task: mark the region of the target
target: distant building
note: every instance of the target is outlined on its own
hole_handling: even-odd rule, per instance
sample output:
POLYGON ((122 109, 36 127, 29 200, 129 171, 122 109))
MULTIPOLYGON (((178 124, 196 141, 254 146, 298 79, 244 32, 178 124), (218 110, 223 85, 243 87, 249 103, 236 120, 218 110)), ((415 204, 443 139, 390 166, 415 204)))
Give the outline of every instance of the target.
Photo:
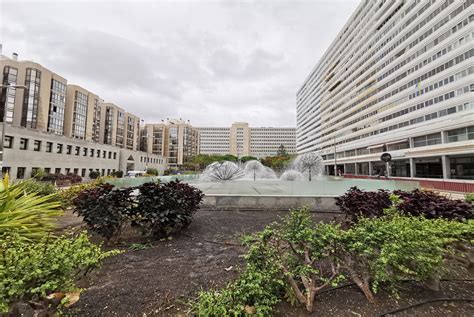
POLYGON ((473 46, 474 0, 420 1, 370 1, 362 1, 323 56, 311 71, 297 93, 297 152, 321 151, 328 173, 335 174, 335 167, 346 174, 371 175, 383 175, 386 171, 390 176, 433 178, 474 179, 474 50, 473 46), (380 156, 386 149, 393 157, 387 172, 380 156))
POLYGON ((288 154, 294 154, 296 150, 295 128, 255 127, 249 127, 249 124, 244 122, 236 122, 230 127, 198 127, 199 133, 199 154, 231 154, 237 156, 254 156, 260 158, 276 155, 282 144, 288 154))
POLYGON ((158 155, 161 155, 167 158, 167 163, 170 168, 177 168, 185 163, 188 158, 195 156, 198 152, 198 130, 189 123, 181 119, 166 119, 168 120, 158 124, 145 124, 141 131, 141 137, 142 141, 141 148, 144 151, 158 155))
POLYGON ((29 61, 19 61, 16 53, 10 58, 0 54, 0 69, 2 73, 2 85, 24 85, 27 89, 0 89, 0 121, 3 121, 3 115, 6 108, 5 153, 3 159, 3 172, 7 171, 15 178, 28 178, 38 167, 52 173, 74 173, 87 178, 91 170, 98 170, 103 176, 118 170, 124 171, 141 169, 152 167, 162 171, 166 168, 166 157, 140 152, 140 121, 138 117, 111 103, 106 103, 96 94, 76 85, 68 85, 67 80, 61 76, 36 63, 29 61))

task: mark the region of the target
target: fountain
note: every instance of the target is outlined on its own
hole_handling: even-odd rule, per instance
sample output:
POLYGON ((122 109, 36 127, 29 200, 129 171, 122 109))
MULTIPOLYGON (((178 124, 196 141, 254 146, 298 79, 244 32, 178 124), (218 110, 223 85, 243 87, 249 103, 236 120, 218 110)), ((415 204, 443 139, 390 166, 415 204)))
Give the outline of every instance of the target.
POLYGON ((229 181, 238 179, 244 177, 245 173, 236 163, 228 161, 221 162, 215 162, 207 166, 201 175, 200 179, 207 181, 229 181))
POLYGON ((285 181, 303 181, 304 179, 304 175, 300 172, 294 169, 291 169, 287 170, 281 175, 280 180, 285 181))
POLYGON ((258 179, 276 179, 276 175, 274 171, 270 168, 263 165, 260 161, 256 160, 251 160, 246 163, 244 167, 245 177, 247 178, 251 178, 255 181, 258 179))
POLYGON ((298 156, 293 164, 296 170, 302 173, 306 173, 308 176, 308 180, 311 181, 312 179, 312 175, 321 176, 323 171, 323 161, 321 156, 316 152, 309 152, 298 156))
MULTIPOLYGON (((335 197, 342 195, 351 187, 356 186, 361 189, 371 191, 379 189, 392 190, 412 190, 419 187, 419 183, 414 181, 380 180, 347 178, 336 181, 335 177, 317 177, 323 174, 322 158, 318 153, 310 152, 298 156, 287 170, 278 178, 273 170, 255 160, 247 162, 243 167, 233 162, 228 161, 211 163, 199 176, 190 175, 159 176, 159 181, 165 182, 177 179, 184 181, 202 190, 205 195, 202 208, 221 210, 229 209, 236 210, 286 210, 297 207, 306 206, 314 211, 339 212, 339 208, 335 203, 335 197)), ((136 186, 142 183, 156 180, 144 178, 124 178, 107 180, 112 184, 122 187, 136 186)))

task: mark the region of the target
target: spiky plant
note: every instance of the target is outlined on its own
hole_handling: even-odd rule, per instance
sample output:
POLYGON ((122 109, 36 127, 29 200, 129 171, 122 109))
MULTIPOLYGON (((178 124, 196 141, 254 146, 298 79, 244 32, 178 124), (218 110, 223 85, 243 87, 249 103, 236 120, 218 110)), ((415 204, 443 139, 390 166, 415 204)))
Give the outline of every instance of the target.
POLYGON ((27 184, 24 182, 11 183, 7 174, 2 181, 0 187, 0 240, 13 233, 17 234, 21 237, 27 240, 38 240, 54 229, 54 222, 57 216, 62 214, 59 203, 54 199, 55 195, 40 196, 35 193, 27 193, 26 188, 27 184))

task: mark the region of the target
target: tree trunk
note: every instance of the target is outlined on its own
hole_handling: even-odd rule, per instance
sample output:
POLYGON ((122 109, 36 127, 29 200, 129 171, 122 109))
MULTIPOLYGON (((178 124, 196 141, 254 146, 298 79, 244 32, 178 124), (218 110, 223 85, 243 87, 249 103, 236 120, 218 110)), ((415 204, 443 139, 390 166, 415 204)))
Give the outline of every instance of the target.
POLYGON ((306 308, 308 312, 313 312, 314 310, 314 303, 315 299, 316 291, 315 289, 309 289, 308 292, 306 300, 306 308))
POLYGON ((351 278, 354 282, 362 291, 370 303, 374 303, 375 302, 375 298, 371 290, 370 289, 370 284, 368 280, 369 279, 362 279, 357 276, 355 272, 350 272, 350 274, 351 278))

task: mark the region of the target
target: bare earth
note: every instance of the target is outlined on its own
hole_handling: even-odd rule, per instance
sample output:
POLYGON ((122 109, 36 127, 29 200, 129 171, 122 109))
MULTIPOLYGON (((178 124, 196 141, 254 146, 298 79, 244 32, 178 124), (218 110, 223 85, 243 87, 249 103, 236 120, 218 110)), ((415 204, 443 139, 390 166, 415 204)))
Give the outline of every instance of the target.
MULTIPOLYGON (((102 268, 95 271, 80 282, 80 287, 86 288, 79 301, 66 313, 75 316, 184 316, 189 310, 188 301, 194 299, 199 290, 223 286, 237 276, 244 262, 240 256, 246 251, 239 244, 239 236, 263 229, 265 225, 277 220, 288 212, 238 211, 197 211, 194 222, 184 233, 169 240, 155 242, 145 250, 131 251, 128 246, 132 243, 146 243, 140 238, 130 236, 122 241, 124 253, 106 260, 102 268)), ((429 299, 440 298, 453 298, 474 299, 474 282, 469 281, 442 282, 442 290, 438 292, 430 291, 420 285, 408 282, 398 301, 387 294, 380 293, 376 304, 369 304, 359 290, 352 286, 326 292, 317 297, 315 316, 377 316, 384 312, 429 299)), ((474 316, 474 303, 465 301, 449 302, 444 301, 427 304, 390 316, 474 316)), ((302 307, 292 307, 282 302, 277 308, 276 316, 309 316, 302 307)), ((336 218, 337 214, 313 214, 316 220, 329 221, 336 218)), ((472 274, 459 269, 457 278, 472 278, 472 274)), ((66 215, 64 222, 70 224, 76 224, 74 216, 66 215)))

